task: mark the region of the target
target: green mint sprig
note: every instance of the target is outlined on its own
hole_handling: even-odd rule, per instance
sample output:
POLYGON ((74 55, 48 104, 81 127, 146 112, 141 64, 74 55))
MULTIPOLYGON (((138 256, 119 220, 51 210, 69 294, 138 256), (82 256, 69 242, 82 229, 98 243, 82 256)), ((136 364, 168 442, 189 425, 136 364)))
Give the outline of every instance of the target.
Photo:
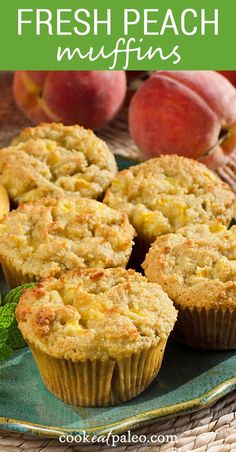
POLYGON ((19 300, 24 289, 35 287, 35 283, 28 283, 11 290, 6 296, 3 302, 0 295, 0 362, 10 357, 15 349, 19 349, 25 347, 26 343, 18 327, 15 315, 15 311, 19 300))

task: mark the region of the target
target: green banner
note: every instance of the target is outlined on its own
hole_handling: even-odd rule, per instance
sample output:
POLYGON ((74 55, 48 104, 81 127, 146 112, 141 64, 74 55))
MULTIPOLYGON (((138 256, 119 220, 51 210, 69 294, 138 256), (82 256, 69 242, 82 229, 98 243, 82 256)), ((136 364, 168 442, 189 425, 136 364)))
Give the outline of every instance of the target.
POLYGON ((89 70, 118 69, 141 70, 170 69, 236 69, 235 47, 236 37, 236 2, 231 0, 121 0, 114 1, 104 0, 20 0, 9 0, 1 5, 0 26, 0 70, 89 70))

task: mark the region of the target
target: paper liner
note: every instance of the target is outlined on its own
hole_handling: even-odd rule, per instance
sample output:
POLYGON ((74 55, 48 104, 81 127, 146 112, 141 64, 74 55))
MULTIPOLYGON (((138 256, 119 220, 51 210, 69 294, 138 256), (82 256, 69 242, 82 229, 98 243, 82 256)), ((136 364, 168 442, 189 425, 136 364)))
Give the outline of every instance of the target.
POLYGON ((161 341, 157 346, 134 353, 130 356, 117 360, 113 359, 76 362, 69 360, 51 357, 48 354, 29 344, 43 380, 47 388, 60 399, 70 404, 90 407, 114 405, 124 402, 133 398, 143 391, 152 381, 158 373, 161 365, 166 344, 166 341, 161 341))
POLYGON ((218 309, 193 308, 185 307, 175 304, 175 305, 179 312, 173 335, 175 339, 185 344, 196 348, 218 350, 231 350, 236 349, 236 310, 227 308, 225 309, 219 307, 218 309))
POLYGON ((9 263, 5 261, 2 261, 1 264, 4 275, 8 285, 10 289, 12 289, 23 284, 35 281, 36 279, 34 276, 26 273, 23 274, 21 270, 16 270, 16 268, 9 263))

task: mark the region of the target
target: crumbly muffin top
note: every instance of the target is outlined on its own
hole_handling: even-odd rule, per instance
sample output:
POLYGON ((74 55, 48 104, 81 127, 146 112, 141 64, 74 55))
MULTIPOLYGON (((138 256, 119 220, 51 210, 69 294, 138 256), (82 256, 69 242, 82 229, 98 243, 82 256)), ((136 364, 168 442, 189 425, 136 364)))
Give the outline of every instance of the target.
POLYGON ((176 320, 177 314, 172 302, 158 284, 148 283, 145 277, 135 271, 118 268, 114 269, 89 269, 83 270, 75 269, 66 273, 59 279, 50 278, 42 281, 34 288, 25 291, 21 297, 16 312, 19 327, 25 339, 43 351, 54 357, 69 359, 73 361, 91 359, 121 358, 139 350, 155 345, 161 340, 166 340, 173 327, 176 320))
POLYGON ((143 267, 148 280, 159 283, 177 305, 192 307, 196 306, 201 307, 213 308, 222 305, 225 307, 236 308, 236 225, 229 230, 224 226, 216 224, 209 225, 194 225, 181 229, 175 234, 169 234, 158 237, 151 247, 144 262, 143 267))
POLYGON ((83 198, 63 197, 54 199, 47 198, 29 203, 21 204, 17 209, 10 212, 0 224, 0 258, 2 262, 6 262, 25 273, 37 279, 44 277, 59 275, 67 270, 77 267, 84 268, 97 266, 103 268, 107 267, 126 266, 132 249, 132 240, 135 232, 128 220, 127 215, 110 208, 95 200, 83 198))
POLYGON ((202 164, 196 161, 175 155, 169 155, 149 160, 143 163, 120 172, 113 181, 104 198, 104 202, 111 207, 125 211, 128 215, 138 234, 149 242, 154 241, 157 236, 175 231, 179 228, 190 224, 207 222, 216 220, 222 223, 228 225, 236 212, 236 197, 227 185, 222 182, 219 178, 202 164))
POLYGON ((110 184, 117 172, 117 168, 114 156, 103 141, 95 136, 93 132, 78 126, 67 126, 51 123, 53 124, 42 124, 36 127, 23 130, 18 137, 13 140, 12 145, 0 151, 0 181, 6 188, 11 199, 15 202, 23 202, 45 197, 75 194, 84 197, 99 199, 110 184))

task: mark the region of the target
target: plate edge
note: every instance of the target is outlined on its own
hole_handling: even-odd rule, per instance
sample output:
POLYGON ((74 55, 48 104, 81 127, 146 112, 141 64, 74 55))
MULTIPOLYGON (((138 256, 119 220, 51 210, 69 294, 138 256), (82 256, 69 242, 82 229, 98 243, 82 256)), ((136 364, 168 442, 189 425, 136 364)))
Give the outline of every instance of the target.
POLYGON ((74 431, 70 429, 66 429, 50 426, 45 426, 15 419, 11 419, 6 417, 0 417, 0 428, 3 430, 13 431, 24 434, 28 434, 47 437, 57 438, 61 435, 67 434, 78 435, 85 433, 90 436, 97 435, 107 435, 111 430, 113 434, 118 434, 126 432, 128 430, 132 430, 140 428, 148 424, 150 425, 158 420, 175 416, 191 413, 210 406, 222 397, 235 389, 236 389, 236 376, 223 382, 207 392, 202 394, 198 397, 190 400, 186 402, 155 409, 133 416, 127 418, 115 423, 97 427, 91 427, 87 429, 78 431, 74 431))

